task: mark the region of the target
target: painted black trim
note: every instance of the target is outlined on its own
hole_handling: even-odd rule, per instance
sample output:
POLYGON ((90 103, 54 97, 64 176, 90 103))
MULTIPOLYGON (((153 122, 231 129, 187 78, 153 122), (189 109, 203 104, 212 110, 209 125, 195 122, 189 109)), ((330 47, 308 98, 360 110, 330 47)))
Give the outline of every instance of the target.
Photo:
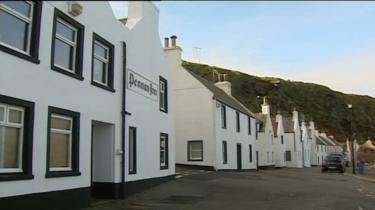
POLYGON ((252 118, 248 117, 248 134, 251 135, 252 133, 251 119, 252 118))
POLYGON ((3 95, 0 95, 0 102, 5 104, 17 106, 25 108, 24 117, 24 134, 23 138, 22 161, 22 166, 23 172, 17 173, 0 173, 0 181, 23 180, 29 179, 33 179, 34 177, 32 173, 33 143, 33 139, 34 117, 34 109, 35 105, 34 102, 27 101, 3 95))
POLYGON ((237 169, 238 171, 242 171, 242 147, 241 143, 237 143, 236 145, 236 149, 237 163, 237 169))
POLYGON ((93 33, 92 44, 92 57, 91 76, 91 84, 97 87, 107 90, 111 92, 115 92, 114 85, 114 61, 115 55, 114 57, 115 46, 111 43, 102 37, 95 33, 93 33), (99 83, 95 81, 94 80, 94 45, 95 41, 96 41, 107 47, 108 47, 109 51, 108 58, 109 61, 108 66, 108 76, 107 74, 108 82, 108 86, 99 83))
POLYGON ((84 33, 85 27, 81 24, 66 14, 56 8, 55 7, 54 13, 53 22, 51 52, 51 69, 58 72, 82 81, 84 79, 82 75, 83 68, 84 38, 84 33), (58 67, 54 65, 54 55, 56 31, 56 23, 58 18, 59 18, 70 24, 76 28, 77 30, 77 43, 76 48, 75 69, 75 73, 73 73, 58 67))
POLYGON ((202 161, 204 160, 203 155, 204 154, 203 150, 204 146, 203 144, 203 140, 189 140, 191 141, 187 141, 187 157, 188 161, 202 161), (201 159, 191 159, 190 154, 190 143, 194 143, 195 142, 200 142, 202 146, 201 159))
MULTIPOLYGON (((161 76, 159 76, 159 85, 160 85, 160 81, 164 83, 165 87, 164 85, 164 100, 165 110, 161 109, 160 105, 160 101, 159 104, 159 109, 161 112, 168 113, 168 81, 164 78, 161 76)), ((159 88, 159 101, 160 99, 160 87, 159 88)))
POLYGON ((33 63, 38 64, 40 63, 39 56, 40 31, 41 19, 41 18, 43 3, 42 1, 34 1, 34 10, 31 33, 30 44, 30 54, 28 55, 17 51, 4 45, 0 45, 0 50, 2 51, 18 57, 24 59, 33 63))
POLYGON ((222 141, 223 158, 223 159, 222 163, 225 164, 229 163, 228 162, 227 153, 227 141, 222 141))
MULTIPOLYGON (((129 148, 129 161, 132 160, 133 160, 133 169, 131 172, 129 167, 128 170, 129 174, 136 174, 137 172, 137 128, 135 127, 130 126, 129 129, 129 143, 130 141, 130 132, 133 131, 134 131, 133 136, 134 137, 133 146, 134 152, 133 150, 133 155, 130 159, 130 145, 129 148)), ((130 162, 129 163, 130 165, 130 162)))
POLYGON ((90 190, 89 186, 84 188, 81 188, 49 192, 37 193, 23 195, 0 198, 0 203, 1 209, 12 210, 28 209, 29 210, 65 210, 82 209, 88 207, 91 199, 90 194, 90 190))
POLYGON ((224 117, 223 122, 221 126, 221 128, 226 129, 227 127, 226 112, 226 106, 223 104, 221 104, 221 116, 223 119, 224 117))
POLYGON ((236 111, 236 132, 240 132, 240 112, 238 111, 236 111))
POLYGON ((166 160, 166 164, 165 166, 161 166, 161 161, 160 164, 160 170, 164 170, 169 168, 169 139, 168 134, 164 133, 160 133, 160 141, 161 143, 161 138, 162 136, 165 137, 165 142, 166 140, 165 145, 166 160))
POLYGON ((45 177, 48 178, 58 177, 75 176, 80 176, 81 174, 79 171, 79 154, 80 120, 80 113, 68 110, 50 106, 48 108, 48 112, 47 135, 47 145, 46 168, 46 173, 45 177), (72 129, 72 135, 71 162, 72 170, 70 171, 50 171, 49 169, 50 151, 50 140, 51 120, 51 116, 52 114, 56 114, 65 116, 72 117, 73 128, 72 129))
POLYGON ((176 164, 177 167, 185 168, 190 169, 202 170, 215 171, 215 168, 213 166, 199 165, 182 164, 176 164))
POLYGON ((291 151, 290 150, 286 150, 288 151, 285 151, 285 157, 286 161, 292 161, 291 151))
POLYGON ((98 198, 117 199, 124 198, 124 187, 123 183, 118 183, 98 182, 93 182, 91 188, 91 196, 98 198))
POLYGON ((135 181, 126 182, 125 187, 125 197, 127 197, 131 195, 145 190, 156 186, 162 183, 176 179, 174 174, 172 175, 168 175, 170 176, 152 178, 148 179, 144 179, 135 181))

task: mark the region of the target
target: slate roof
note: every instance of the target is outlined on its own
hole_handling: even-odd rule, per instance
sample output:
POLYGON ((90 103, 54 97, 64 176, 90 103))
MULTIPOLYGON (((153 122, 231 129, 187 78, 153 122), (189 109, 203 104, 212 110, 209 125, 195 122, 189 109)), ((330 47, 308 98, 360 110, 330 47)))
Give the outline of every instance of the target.
POLYGON ((241 112, 254 118, 259 120, 256 115, 251 112, 246 108, 236 99, 232 96, 229 95, 219 88, 215 86, 212 82, 207 80, 200 76, 184 68, 188 73, 189 73, 201 83, 214 94, 214 97, 219 101, 241 112))
POLYGON ((319 144, 327 145, 327 144, 321 137, 317 136, 316 137, 316 143, 319 144))
POLYGON ((278 131, 277 133, 278 129, 278 122, 274 119, 272 119, 272 124, 274 135, 276 138, 278 135, 278 131))
POLYGON ((265 132, 265 128, 267 124, 267 115, 261 113, 257 113, 255 114, 257 118, 258 119, 260 120, 262 124, 260 126, 259 132, 265 132))
POLYGON ((283 120, 283 124, 284 132, 287 133, 293 133, 294 131, 294 123, 292 117, 284 117, 283 120))

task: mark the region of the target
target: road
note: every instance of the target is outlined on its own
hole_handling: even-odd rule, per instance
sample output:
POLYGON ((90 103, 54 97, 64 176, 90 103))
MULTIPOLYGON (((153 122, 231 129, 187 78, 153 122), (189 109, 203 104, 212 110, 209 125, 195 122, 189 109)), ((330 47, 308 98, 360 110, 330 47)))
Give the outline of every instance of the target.
POLYGON ((375 209, 375 183, 370 182, 357 179, 353 177, 335 173, 320 173, 320 168, 307 168, 303 169, 277 169, 255 172, 219 172, 197 171, 188 170, 182 171, 178 179, 158 186, 132 196, 124 200, 112 201, 100 203, 90 208, 89 210, 114 210, 118 209, 137 210, 234 210, 267 209, 306 210, 313 209, 320 210, 324 209, 357 210, 371 210, 375 209))

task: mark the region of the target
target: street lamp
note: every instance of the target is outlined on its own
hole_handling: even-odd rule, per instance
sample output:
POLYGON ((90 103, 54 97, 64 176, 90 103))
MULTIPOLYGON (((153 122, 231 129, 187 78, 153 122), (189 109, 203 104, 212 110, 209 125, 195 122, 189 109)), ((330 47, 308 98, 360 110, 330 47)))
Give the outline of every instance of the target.
POLYGON ((352 118, 352 114, 353 116, 352 111, 353 113, 352 108, 352 104, 348 104, 348 107, 350 111, 350 137, 352 144, 351 152, 352 154, 351 160, 352 162, 353 174, 355 174, 356 173, 355 168, 355 159, 354 154, 355 156, 354 151, 354 142, 353 133, 352 118))

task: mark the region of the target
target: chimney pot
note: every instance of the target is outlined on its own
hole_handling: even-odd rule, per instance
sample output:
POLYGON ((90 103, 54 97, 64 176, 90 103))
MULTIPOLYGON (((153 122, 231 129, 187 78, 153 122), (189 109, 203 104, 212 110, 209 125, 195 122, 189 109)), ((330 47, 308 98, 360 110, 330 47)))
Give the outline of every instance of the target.
POLYGON ((164 39, 164 48, 169 48, 169 39, 170 38, 166 37, 164 39))
POLYGON ((171 47, 176 47, 176 42, 177 36, 173 35, 169 38, 171 38, 171 47))

